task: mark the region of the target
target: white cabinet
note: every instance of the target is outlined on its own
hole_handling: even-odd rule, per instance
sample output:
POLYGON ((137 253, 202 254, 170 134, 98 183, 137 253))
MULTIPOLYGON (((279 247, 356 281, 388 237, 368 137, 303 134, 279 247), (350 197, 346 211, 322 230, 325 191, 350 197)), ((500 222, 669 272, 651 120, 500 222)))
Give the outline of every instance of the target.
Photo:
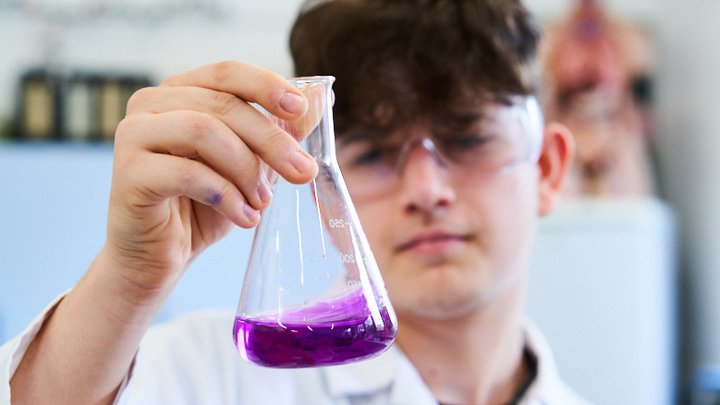
POLYGON ((527 306, 530 315, 545 334, 555 354, 560 372, 569 384, 595 403, 604 405, 647 404, 665 405, 673 403, 675 376, 676 292, 676 251, 674 218, 670 208, 657 200, 576 200, 566 202, 550 216, 542 220, 531 273, 527 306))

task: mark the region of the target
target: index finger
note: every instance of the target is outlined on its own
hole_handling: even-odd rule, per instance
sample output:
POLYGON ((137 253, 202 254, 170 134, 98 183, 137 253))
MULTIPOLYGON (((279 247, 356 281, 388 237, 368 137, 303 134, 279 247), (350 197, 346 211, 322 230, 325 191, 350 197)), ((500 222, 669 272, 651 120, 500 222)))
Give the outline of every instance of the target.
POLYGON ((235 61, 227 61, 205 66, 172 76, 162 82, 160 86, 190 86, 201 87, 232 94, 246 101, 256 103, 272 114, 283 119, 293 119, 304 115, 308 108, 307 100, 301 91, 280 75, 273 72, 254 65, 235 61))

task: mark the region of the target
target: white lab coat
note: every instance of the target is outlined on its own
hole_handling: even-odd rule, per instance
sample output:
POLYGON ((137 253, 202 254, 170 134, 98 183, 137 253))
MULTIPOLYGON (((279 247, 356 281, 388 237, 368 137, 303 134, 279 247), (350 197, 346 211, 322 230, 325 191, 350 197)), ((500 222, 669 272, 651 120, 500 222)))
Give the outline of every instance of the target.
MULTIPOLYGON (((256 366, 242 360, 233 343, 232 333, 234 314, 229 312, 198 312, 183 316, 173 321, 151 328, 145 336, 130 372, 126 377, 115 401, 119 405, 159 405, 163 404, 184 405, 233 405, 237 404, 310 405, 437 405, 437 402, 411 363, 397 347, 391 347, 388 351, 373 359, 340 366, 298 369, 270 369, 256 366)), ((521 404, 526 405, 583 405, 587 403, 565 385, 558 376, 551 354, 544 340, 532 325, 526 328, 526 344, 538 361, 538 373, 521 404)), ((0 347, 0 405, 10 404, 9 382, 27 347, 40 328, 47 312, 46 310, 21 334, 0 347)))

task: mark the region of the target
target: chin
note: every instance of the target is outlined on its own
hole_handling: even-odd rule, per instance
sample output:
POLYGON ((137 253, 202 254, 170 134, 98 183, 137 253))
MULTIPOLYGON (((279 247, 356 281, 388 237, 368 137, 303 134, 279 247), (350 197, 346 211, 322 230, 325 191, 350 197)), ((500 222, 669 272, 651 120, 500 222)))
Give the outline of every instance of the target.
POLYGON ((432 282, 424 282, 420 285, 416 283, 406 283, 398 294, 391 294, 391 299, 397 312, 406 314, 411 317, 432 320, 443 320, 458 319, 478 313, 504 299, 508 294, 512 294, 519 279, 515 274, 510 273, 503 277, 492 282, 464 278, 450 282, 446 279, 441 281, 436 279, 432 282))
POLYGON ((491 300, 487 299, 485 294, 478 294, 477 290, 471 292, 455 290, 451 291, 437 287, 436 288, 407 290, 405 296, 400 296, 393 300, 393 305, 396 311, 400 314, 404 313, 412 317, 430 320, 446 320, 456 318, 461 318, 472 314, 490 304, 491 300))
POLYGON ((453 319, 458 319, 466 317, 474 313, 477 309, 474 305, 467 303, 463 304, 459 303, 434 303, 422 302, 415 305, 409 305, 406 307, 395 308, 399 316, 405 315, 414 318, 432 321, 445 321, 453 319))

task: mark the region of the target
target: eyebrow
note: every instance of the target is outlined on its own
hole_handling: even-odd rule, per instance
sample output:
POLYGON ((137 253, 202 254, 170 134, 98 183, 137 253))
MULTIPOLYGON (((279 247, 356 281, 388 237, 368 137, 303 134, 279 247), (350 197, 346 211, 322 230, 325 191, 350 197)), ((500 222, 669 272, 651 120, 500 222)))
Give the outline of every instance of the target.
POLYGON ((360 142, 367 142, 365 141, 374 142, 384 139, 389 138, 381 131, 376 132, 368 131, 349 131, 336 138, 337 143, 342 146, 360 142))
POLYGON ((449 119, 443 120, 435 120, 430 124, 429 131, 438 136, 443 136, 454 133, 463 132, 474 132, 477 127, 486 124, 491 124, 497 121, 495 114, 489 114, 483 111, 481 112, 473 112, 461 114, 453 114, 449 119))

